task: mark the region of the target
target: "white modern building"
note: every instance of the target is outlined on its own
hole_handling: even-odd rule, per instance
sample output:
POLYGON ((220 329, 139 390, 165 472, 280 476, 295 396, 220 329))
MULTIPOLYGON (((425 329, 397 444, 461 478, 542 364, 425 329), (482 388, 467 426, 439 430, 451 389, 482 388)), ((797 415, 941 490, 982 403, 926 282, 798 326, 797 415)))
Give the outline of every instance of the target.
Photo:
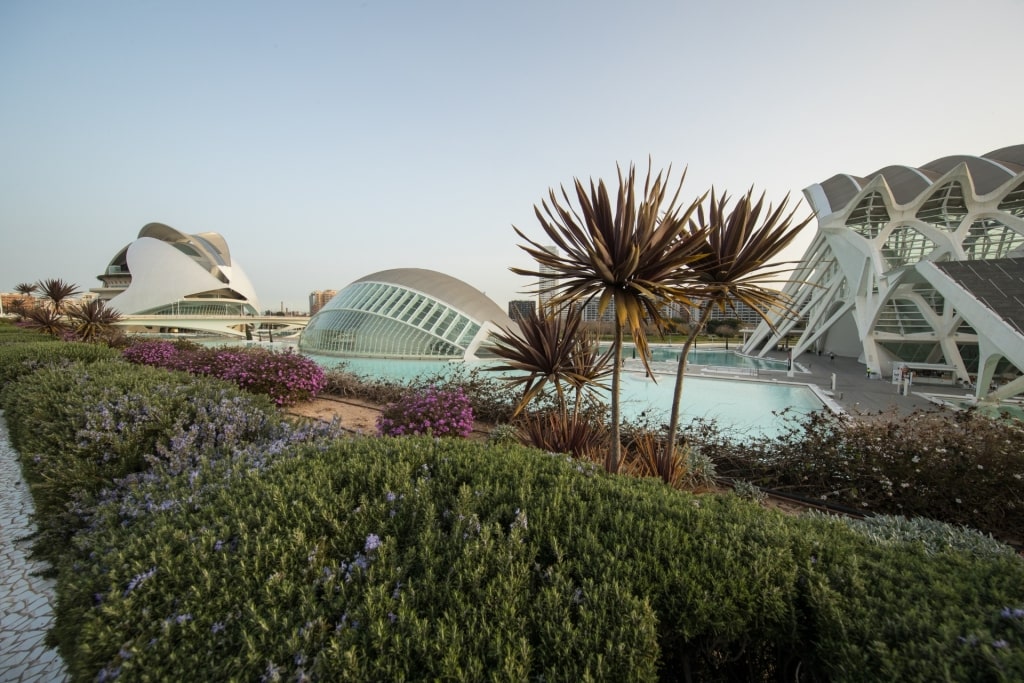
MULTIPOLYGON (((212 232, 187 234, 160 223, 148 223, 139 233, 138 238, 117 252, 101 275, 97 276, 102 285, 89 291, 108 301, 108 305, 123 315, 166 316, 175 318, 205 316, 251 316, 259 313, 259 303, 254 287, 242 268, 232 257, 226 241, 220 234, 212 232)), ((219 328, 215 325, 202 328, 213 332, 219 328)))
POLYGON ((403 268, 377 272, 354 281, 339 292, 311 319, 300 337, 299 348, 304 352, 337 356, 421 359, 475 359, 488 356, 488 338, 500 328, 515 330, 517 326, 501 308, 481 291, 458 279, 436 271, 412 268, 403 268))
POLYGON ((803 190, 817 217, 818 230, 801 263, 784 289, 799 316, 773 319, 775 330, 762 322, 743 347, 746 353, 763 356, 784 338, 795 339, 792 353, 828 353, 857 358, 868 370, 886 377, 898 372, 913 372, 920 380, 973 386, 975 399, 993 401, 1024 393, 1024 194, 1024 145, 1016 145, 978 156, 947 156, 919 167, 889 166, 862 177, 842 173, 803 190))

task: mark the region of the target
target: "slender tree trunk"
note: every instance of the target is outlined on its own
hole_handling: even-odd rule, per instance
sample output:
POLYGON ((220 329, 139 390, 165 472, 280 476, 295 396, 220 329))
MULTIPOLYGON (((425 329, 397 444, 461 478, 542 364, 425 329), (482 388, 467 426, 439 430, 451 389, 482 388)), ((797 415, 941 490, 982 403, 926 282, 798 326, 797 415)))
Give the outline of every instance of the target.
POLYGON ((611 429, 612 427, 610 450, 606 460, 606 471, 617 474, 619 468, 621 456, 620 423, 620 408, 619 404, 620 388, 620 380, 622 364, 623 329, 616 315, 613 343, 614 352, 611 394, 611 429))
POLYGON ((692 329, 684 344, 677 368, 677 374, 674 389, 672 409, 668 438, 665 451, 668 462, 672 462, 679 423, 679 417, 682 392, 689 350, 695 341, 697 336, 706 323, 712 309, 711 302, 706 302, 703 306, 698 324, 692 329))

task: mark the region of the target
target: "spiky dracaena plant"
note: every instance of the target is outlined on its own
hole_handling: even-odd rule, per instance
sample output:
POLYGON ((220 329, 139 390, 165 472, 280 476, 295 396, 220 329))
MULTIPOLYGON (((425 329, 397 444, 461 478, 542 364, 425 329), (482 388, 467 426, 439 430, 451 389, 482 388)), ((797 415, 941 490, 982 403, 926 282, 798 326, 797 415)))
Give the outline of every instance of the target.
POLYGON ((686 280, 676 290, 677 300, 700 303, 700 319, 693 325, 682 349, 676 375, 670 424, 665 456, 671 460, 679 425, 679 412, 688 353, 697 335, 706 323, 714 307, 724 310, 740 301, 754 310, 771 326, 771 314, 796 315, 788 295, 769 286, 791 270, 791 264, 772 262, 813 219, 813 213, 800 221, 794 221, 799 205, 787 213, 786 209, 789 199, 788 193, 777 208, 765 204, 764 192, 755 202, 752 188, 730 208, 728 194, 718 197, 712 188, 707 212, 702 203, 688 227, 689 236, 700 235, 699 256, 686 264, 686 280))
POLYGON ((67 312, 71 327, 82 341, 94 341, 101 338, 109 333, 114 325, 122 319, 120 312, 107 306, 105 301, 98 299, 94 299, 84 303, 70 306, 67 312))
POLYGON ((572 200, 563 186, 561 194, 565 208, 553 189, 549 192, 550 204, 544 200, 535 213, 546 235, 561 251, 553 253, 515 227, 515 232, 528 243, 519 246, 538 263, 539 269, 510 268, 517 274, 546 279, 555 278, 553 285, 538 285, 538 293, 552 295, 551 304, 555 309, 571 304, 582 306, 597 297, 599 316, 611 305, 614 309, 613 365, 611 395, 611 447, 604 463, 608 471, 617 472, 621 459, 619 394, 624 329, 628 328, 646 366, 649 353, 643 328, 645 320, 662 330, 664 322, 659 309, 681 283, 683 266, 692 259, 705 240, 702 231, 686 229, 691 215, 702 202, 703 196, 684 207, 679 204, 685 170, 674 195, 668 196, 667 178, 671 171, 652 177, 650 165, 641 192, 637 192, 635 167, 631 165, 625 178, 618 170, 618 190, 613 204, 603 180, 595 184, 592 179, 588 190, 579 179, 574 180, 578 210, 571 209, 572 200))
POLYGON ((518 330, 503 328, 491 338, 494 343, 493 352, 506 362, 488 368, 493 371, 515 373, 501 378, 514 387, 522 386, 522 394, 513 413, 514 418, 551 384, 554 388, 560 413, 565 417, 570 413, 565 393, 568 386, 574 393, 573 413, 578 413, 584 400, 607 388, 602 380, 610 374, 611 351, 600 354, 596 337, 581 332, 582 314, 578 307, 570 307, 561 314, 532 311, 518 322, 518 330))
POLYGON ((54 311, 58 313, 62 313, 66 302, 72 297, 77 295, 80 291, 76 284, 66 282, 58 278, 56 279, 48 279, 38 282, 37 287, 43 298, 50 303, 54 311))
POLYGON ((68 324, 63 315, 49 307, 37 307, 23 312, 23 318, 21 324, 26 328, 57 337, 62 337, 68 330, 68 324))

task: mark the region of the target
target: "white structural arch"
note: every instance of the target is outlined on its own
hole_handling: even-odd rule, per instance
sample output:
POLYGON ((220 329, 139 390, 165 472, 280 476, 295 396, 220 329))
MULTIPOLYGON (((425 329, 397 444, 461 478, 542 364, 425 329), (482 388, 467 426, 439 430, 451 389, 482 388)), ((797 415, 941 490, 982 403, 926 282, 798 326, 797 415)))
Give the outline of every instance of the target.
POLYGON ((818 219, 818 231, 784 290, 800 315, 792 318, 774 317, 772 326, 762 323, 746 341, 744 352, 762 356, 786 337, 795 338, 794 357, 807 351, 859 358, 868 370, 887 376, 903 366, 974 386, 977 400, 994 400, 1024 392, 1024 267, 1024 145, 1015 145, 980 156, 951 156, 918 167, 888 166, 861 178, 843 173, 803 190, 818 219))

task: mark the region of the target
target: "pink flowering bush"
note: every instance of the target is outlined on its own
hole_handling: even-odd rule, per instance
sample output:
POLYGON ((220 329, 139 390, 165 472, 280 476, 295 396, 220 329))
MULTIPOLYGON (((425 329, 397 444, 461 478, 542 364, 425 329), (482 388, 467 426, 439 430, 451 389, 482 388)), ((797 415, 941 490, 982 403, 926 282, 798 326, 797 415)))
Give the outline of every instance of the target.
POLYGON ((386 405, 377 420, 377 432, 383 436, 397 436, 429 434, 435 436, 453 436, 466 437, 472 432, 474 418, 468 397, 461 388, 440 390, 435 387, 428 388, 410 391, 402 400, 386 405))
POLYGON ((250 392, 269 396, 277 405, 283 406, 313 399, 326 384, 325 372, 314 361, 290 351, 278 352, 262 348, 215 348, 178 344, 161 340, 141 340, 124 349, 123 356, 131 362, 187 372, 194 375, 209 376, 229 381, 250 392))

